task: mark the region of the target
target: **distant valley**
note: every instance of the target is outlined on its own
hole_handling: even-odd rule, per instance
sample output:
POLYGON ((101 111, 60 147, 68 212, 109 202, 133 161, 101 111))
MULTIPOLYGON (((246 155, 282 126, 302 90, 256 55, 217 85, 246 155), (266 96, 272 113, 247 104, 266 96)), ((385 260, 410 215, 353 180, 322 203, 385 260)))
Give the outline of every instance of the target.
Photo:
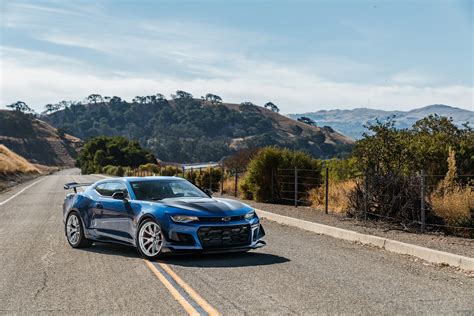
POLYGON ((435 104, 408 111, 388 111, 365 108, 358 108, 350 110, 323 110, 315 112, 310 112, 299 114, 288 114, 288 116, 295 119, 304 116, 308 117, 314 120, 318 126, 330 126, 337 131, 356 140, 361 138, 363 133, 367 131, 363 125, 373 122, 377 119, 384 120, 388 117, 395 116, 396 124, 397 128, 405 128, 410 126, 418 120, 431 114, 437 114, 441 116, 452 117, 455 124, 460 125, 468 121, 472 127, 474 123, 474 112, 446 105, 435 104))

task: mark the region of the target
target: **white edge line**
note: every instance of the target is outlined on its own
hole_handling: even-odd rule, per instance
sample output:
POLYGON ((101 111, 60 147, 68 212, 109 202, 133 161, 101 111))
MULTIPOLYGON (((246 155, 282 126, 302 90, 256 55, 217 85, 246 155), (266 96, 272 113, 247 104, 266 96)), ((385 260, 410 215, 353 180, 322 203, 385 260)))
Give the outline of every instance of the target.
POLYGON ((36 181, 33 183, 20 190, 20 191, 16 193, 12 196, 4 201, 0 202, 0 206, 1 206, 5 204, 9 201, 16 197, 22 193, 29 188, 46 179, 46 176, 40 179, 41 180, 36 181))

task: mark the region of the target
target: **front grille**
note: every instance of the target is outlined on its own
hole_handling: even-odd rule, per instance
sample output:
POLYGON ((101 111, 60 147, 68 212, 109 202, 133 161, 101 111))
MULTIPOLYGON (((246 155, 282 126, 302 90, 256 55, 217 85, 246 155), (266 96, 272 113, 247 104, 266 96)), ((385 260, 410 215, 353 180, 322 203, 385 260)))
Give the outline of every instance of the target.
POLYGON ((230 226, 208 227, 202 227, 198 229, 198 235, 201 242, 203 248, 207 249, 212 248, 222 248, 244 246, 250 244, 250 231, 251 233, 250 225, 240 225, 236 226, 230 226))
POLYGON ((199 221, 204 222, 221 222, 238 221, 242 220, 245 218, 244 215, 239 215, 241 216, 220 217, 199 217, 199 221))

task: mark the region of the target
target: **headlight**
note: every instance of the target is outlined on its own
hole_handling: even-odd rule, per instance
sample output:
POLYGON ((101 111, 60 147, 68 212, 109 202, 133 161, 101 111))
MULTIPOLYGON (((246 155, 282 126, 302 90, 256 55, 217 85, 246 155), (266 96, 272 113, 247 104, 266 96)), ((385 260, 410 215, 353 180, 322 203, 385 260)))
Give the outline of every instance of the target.
POLYGON ((251 219, 256 215, 255 212, 256 211, 252 211, 244 215, 244 217, 246 220, 250 220, 251 219))
POLYGON ((175 215, 171 215, 173 216, 170 216, 173 221, 177 222, 186 223, 196 221, 200 220, 199 219, 199 218, 195 216, 175 215))

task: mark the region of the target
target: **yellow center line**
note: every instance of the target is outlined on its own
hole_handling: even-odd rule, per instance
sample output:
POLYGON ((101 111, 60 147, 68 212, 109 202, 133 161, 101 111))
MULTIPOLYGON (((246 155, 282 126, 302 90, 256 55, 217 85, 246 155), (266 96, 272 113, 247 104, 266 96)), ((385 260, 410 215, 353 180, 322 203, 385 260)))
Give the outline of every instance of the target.
POLYGON ((194 299, 195 302, 199 305, 211 316, 216 316, 220 315, 218 311, 214 308, 205 300, 193 289, 185 282, 166 264, 162 263, 158 263, 164 271, 168 273, 176 282, 178 284, 188 293, 190 297, 194 299))
POLYGON ((149 269, 152 271, 161 282, 168 290, 177 301, 179 302, 189 315, 200 315, 197 311, 173 286, 165 277, 152 263, 147 260, 144 260, 149 269))

